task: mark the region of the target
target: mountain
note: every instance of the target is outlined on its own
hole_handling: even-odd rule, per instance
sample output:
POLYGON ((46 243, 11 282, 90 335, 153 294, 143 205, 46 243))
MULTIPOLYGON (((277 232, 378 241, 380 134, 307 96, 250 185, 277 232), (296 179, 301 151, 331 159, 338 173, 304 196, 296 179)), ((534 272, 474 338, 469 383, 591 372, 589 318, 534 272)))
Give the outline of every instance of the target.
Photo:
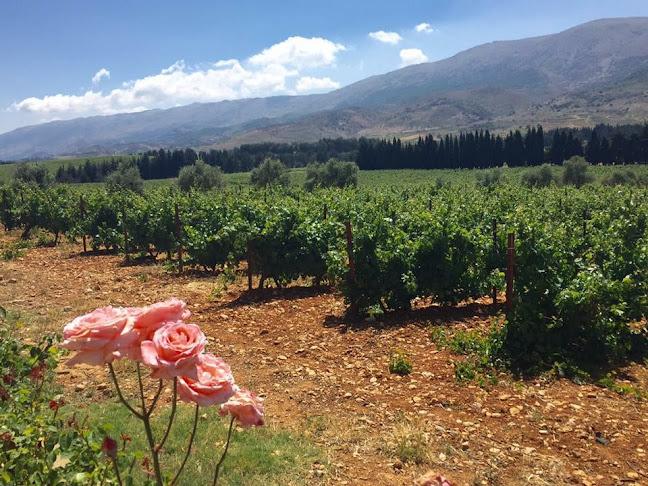
POLYGON ((595 123, 642 122, 648 119, 648 18, 625 18, 593 21, 556 34, 519 40, 492 42, 459 53, 445 60, 411 66, 382 75, 371 77, 324 95, 286 96, 196 104, 163 110, 61 121, 22 128, 0 135, 0 159, 6 160, 37 156, 92 155, 133 152, 158 147, 192 146, 205 148, 263 141, 312 141, 323 137, 404 135, 428 132, 434 133, 476 128, 503 130, 540 122, 548 128, 558 126, 581 126, 595 123))

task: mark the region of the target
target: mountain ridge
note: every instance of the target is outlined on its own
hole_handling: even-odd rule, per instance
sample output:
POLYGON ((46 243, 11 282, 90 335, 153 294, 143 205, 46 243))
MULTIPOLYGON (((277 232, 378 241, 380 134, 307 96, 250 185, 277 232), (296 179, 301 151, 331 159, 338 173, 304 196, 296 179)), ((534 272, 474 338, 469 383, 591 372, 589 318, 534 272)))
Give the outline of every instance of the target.
POLYGON ((587 123, 641 122, 648 118, 648 17, 633 17, 616 19, 598 19, 557 33, 518 40, 496 41, 476 46, 439 61, 410 66, 384 74, 372 76, 326 94, 269 97, 194 104, 162 110, 82 118, 22 127, 0 135, 0 159, 11 160, 45 155, 54 157, 79 154, 106 155, 150 148, 188 146, 200 148, 227 147, 255 141, 311 141, 327 136, 378 136, 482 128, 504 130, 528 124, 541 123, 549 127, 561 125, 580 126, 587 123))

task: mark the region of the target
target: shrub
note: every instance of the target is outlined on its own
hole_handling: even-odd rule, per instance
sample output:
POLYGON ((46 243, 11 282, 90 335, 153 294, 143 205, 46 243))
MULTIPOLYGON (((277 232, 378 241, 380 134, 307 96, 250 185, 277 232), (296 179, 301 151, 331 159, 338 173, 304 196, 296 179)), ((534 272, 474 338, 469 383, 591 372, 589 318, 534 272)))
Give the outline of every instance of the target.
POLYGON ((358 182, 358 166, 353 162, 346 162, 331 158, 324 164, 311 164, 307 166, 306 181, 305 185, 306 189, 310 191, 317 187, 325 188, 330 187, 336 187, 343 188, 349 186, 356 187, 358 182))
POLYGON ((400 350, 390 353, 389 371, 392 373, 397 374, 402 376, 410 374, 413 366, 410 356, 400 350))
MULTIPOLYGON (((169 484, 176 484, 192 451, 201 408, 220 405, 220 415, 231 415, 225 448, 215 468, 213 484, 217 484, 221 465, 227 455, 235 419, 244 428, 264 425, 262 400, 249 391, 236 386, 229 366, 220 358, 204 352, 207 339, 198 326, 183 322, 190 316, 186 303, 174 298, 143 308, 122 308, 104 307, 77 318, 65 326, 63 332, 65 340, 61 346, 77 352, 66 365, 84 364, 94 366, 107 365, 118 397, 126 409, 142 423, 148 443, 156 486, 162 486, 168 473, 162 473, 160 453, 166 443, 173 424, 178 400, 195 403, 194 419, 183 461, 169 484), (139 384, 141 405, 132 406, 122 394, 112 361, 126 357, 137 360, 137 373, 139 384), (151 419, 164 385, 164 380, 173 380, 173 398, 165 434, 161 438, 155 439, 151 419), (141 365, 151 368, 151 378, 158 381, 157 392, 147 403, 141 371, 141 365), (173 337, 183 335, 182 343, 173 337)), ((116 441, 107 437, 102 444, 102 449, 110 459, 114 467, 115 475, 119 478, 118 450, 116 441)))
POLYGON ((13 176, 13 180, 28 184, 34 184, 42 188, 45 188, 49 186, 53 183, 53 176, 44 164, 30 163, 19 163, 13 176))
POLYGON ((542 166, 535 168, 531 168, 524 171, 521 176, 522 184, 528 187, 549 187, 554 179, 552 170, 550 164, 543 164, 542 166))
POLYGON ((486 187, 493 186, 499 184, 501 177, 501 170, 498 168, 482 171, 476 173, 476 180, 477 186, 486 187))
POLYGON ((633 172, 629 170, 621 171, 623 170, 613 170, 612 172, 603 178, 602 183, 609 186, 628 185, 636 185, 638 181, 637 180, 637 175, 633 172))
POLYGON ((563 184, 568 185, 573 185, 579 188, 592 180, 591 174, 588 174, 589 164, 583 157, 576 156, 568 160, 564 163, 563 184))
POLYGON ((194 165, 184 167, 180 170, 177 183, 181 190, 188 192, 192 188, 206 191, 215 188, 220 188, 224 185, 222 175, 220 168, 211 166, 207 164, 202 160, 198 160, 194 165))
MULTIPOLYGON (((107 431, 103 428, 92 428, 75 413, 64 418, 61 409, 64 403, 52 381, 60 353, 55 346, 58 336, 46 335, 38 344, 29 345, 20 340, 17 324, 5 321, 6 312, 0 308, 0 466, 0 484, 40 485, 45 484, 98 484, 107 481, 114 485, 115 477, 110 464, 103 459, 102 444, 107 431)), ((131 456, 120 450, 115 452, 115 460, 125 469, 132 461, 131 456)))
POLYGON ((138 194, 143 194, 143 181, 140 175, 139 169, 133 165, 122 162, 116 171, 107 176, 105 184, 109 193, 119 192, 125 190, 134 192, 138 194))
POLYGON ((264 162, 252 171, 250 179, 251 183, 257 188, 265 188, 271 186, 285 186, 289 185, 290 181, 286 166, 279 160, 267 158, 264 162))

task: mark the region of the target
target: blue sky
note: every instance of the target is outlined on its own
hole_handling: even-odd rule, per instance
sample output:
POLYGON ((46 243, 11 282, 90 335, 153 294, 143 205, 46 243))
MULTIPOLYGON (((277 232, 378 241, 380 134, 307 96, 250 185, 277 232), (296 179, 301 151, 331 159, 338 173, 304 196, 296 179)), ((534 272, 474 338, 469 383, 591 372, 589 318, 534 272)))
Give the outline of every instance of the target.
POLYGON ((554 33, 590 20, 607 17, 648 16, 648 0, 618 0, 614 2, 548 0, 541 2, 514 2, 502 0, 402 0, 398 2, 349 0, 255 1, 139 0, 102 2, 69 0, 0 0, 0 134, 20 126, 54 120, 176 106, 193 102, 286 94, 304 94, 329 91, 372 75, 387 72, 408 64, 442 59, 480 43, 554 33))

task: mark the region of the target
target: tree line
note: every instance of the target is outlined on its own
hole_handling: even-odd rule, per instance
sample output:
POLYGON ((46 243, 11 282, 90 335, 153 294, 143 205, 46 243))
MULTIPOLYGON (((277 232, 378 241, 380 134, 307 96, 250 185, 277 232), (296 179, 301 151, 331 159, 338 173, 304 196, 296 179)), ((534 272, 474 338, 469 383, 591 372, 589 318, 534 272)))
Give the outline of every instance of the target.
POLYGON ((557 129, 545 135, 542 125, 527 128, 524 134, 519 130, 511 131, 505 136, 491 134, 487 129, 435 138, 430 134, 412 143, 404 143, 399 138, 377 140, 360 139, 356 161, 361 170, 394 169, 464 169, 502 167, 505 163, 508 167, 537 166, 547 163, 559 165, 575 156, 584 156, 589 163, 597 164, 648 163, 648 123, 643 125, 624 126, 616 130, 610 130, 610 126, 602 125, 589 130, 557 129), (589 138, 587 142, 580 136, 589 132, 589 138), (611 139, 599 134, 599 128, 602 133, 611 134, 611 139))
POLYGON ((201 151, 197 152, 191 148, 168 150, 162 148, 127 157, 117 157, 99 162, 95 162, 88 159, 81 165, 69 164, 58 168, 55 179, 59 182, 103 182, 109 174, 116 171, 120 164, 127 164, 137 167, 143 179, 161 179, 177 177, 182 168, 193 165, 198 159, 211 166, 220 168, 223 173, 248 172, 256 168, 269 158, 280 160, 287 168, 304 167, 313 163, 323 163, 332 158, 343 160, 355 160, 358 143, 357 139, 339 139, 323 139, 317 142, 301 143, 268 143, 248 144, 232 149, 201 151))
POLYGON ((648 163, 648 124, 624 126, 599 125, 595 127, 576 129, 565 128, 552 130, 546 133, 541 125, 527 128, 525 132, 514 130, 505 135, 493 134, 488 130, 478 130, 455 135, 435 136, 431 134, 410 142, 398 138, 388 139, 323 139, 317 142, 301 143, 264 143, 243 145, 237 148, 196 152, 192 149, 154 150, 127 157, 118 157, 101 161, 86 160, 82 165, 71 164, 59 167, 55 175, 58 182, 102 182, 122 164, 132 165, 138 169, 143 179, 160 179, 177 177, 181 169, 200 160, 227 173, 251 171, 268 158, 278 159, 288 168, 305 167, 313 163, 321 163, 331 159, 355 161, 361 170, 396 169, 460 169, 501 167, 505 164, 510 167, 537 166, 545 163, 560 164, 574 156, 584 156, 589 163, 597 164, 648 163))

